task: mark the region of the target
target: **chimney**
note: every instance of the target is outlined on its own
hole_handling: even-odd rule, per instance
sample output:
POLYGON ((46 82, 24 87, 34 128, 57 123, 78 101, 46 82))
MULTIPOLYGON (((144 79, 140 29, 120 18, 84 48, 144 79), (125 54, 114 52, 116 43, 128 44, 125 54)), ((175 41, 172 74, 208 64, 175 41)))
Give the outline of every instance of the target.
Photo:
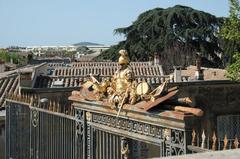
POLYGON ((153 57, 149 57, 149 61, 148 62, 149 66, 152 66, 154 64, 153 57))
POLYGON ((195 76, 195 80, 204 80, 204 78, 203 69, 201 69, 202 59, 201 53, 197 53, 196 62, 196 69, 195 76))
POLYGON ((183 67, 179 66, 174 66, 174 82, 182 82, 181 75, 181 68, 183 67))
POLYGON ((160 55, 157 53, 155 53, 154 56, 154 65, 160 65, 160 55))

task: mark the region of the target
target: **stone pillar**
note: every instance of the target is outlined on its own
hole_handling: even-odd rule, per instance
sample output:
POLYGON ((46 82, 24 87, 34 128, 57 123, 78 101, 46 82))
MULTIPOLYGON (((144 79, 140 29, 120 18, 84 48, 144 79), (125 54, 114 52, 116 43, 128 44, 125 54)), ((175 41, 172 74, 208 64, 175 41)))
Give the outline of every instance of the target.
POLYGON ((154 56, 154 65, 160 65, 160 55, 157 53, 155 53, 154 56))
POLYGON ((152 57, 149 58, 149 63, 148 61, 149 66, 155 65, 154 64, 154 62, 152 57))
POLYGON ((195 75, 195 80, 204 80, 204 76, 203 71, 205 70, 201 69, 200 70, 196 70, 195 75))
POLYGON ((183 67, 179 66, 174 66, 174 82, 182 82, 181 75, 181 68, 183 67))
POLYGON ((201 69, 202 59, 201 53, 197 53, 196 64, 197 70, 196 68, 195 76, 195 80, 204 80, 204 76, 203 71, 205 70, 201 69))

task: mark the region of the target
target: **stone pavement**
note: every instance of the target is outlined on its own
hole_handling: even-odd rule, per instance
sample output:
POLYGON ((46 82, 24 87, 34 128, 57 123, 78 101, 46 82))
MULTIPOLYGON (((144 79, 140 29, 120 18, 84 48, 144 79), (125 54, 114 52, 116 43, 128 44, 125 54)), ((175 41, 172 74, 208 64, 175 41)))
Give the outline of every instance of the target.
MULTIPOLYGON (((166 157, 160 159, 240 159, 240 149, 234 149, 232 150, 218 151, 214 151, 202 153, 191 154, 187 155, 178 156, 166 157)), ((156 158, 151 158, 154 159, 158 159, 156 158)))

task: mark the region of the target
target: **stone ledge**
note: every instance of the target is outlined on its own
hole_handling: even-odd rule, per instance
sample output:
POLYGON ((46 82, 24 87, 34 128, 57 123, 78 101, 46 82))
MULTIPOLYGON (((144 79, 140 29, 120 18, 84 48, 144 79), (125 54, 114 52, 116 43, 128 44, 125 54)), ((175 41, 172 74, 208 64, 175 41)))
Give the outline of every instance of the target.
MULTIPOLYGON (((160 159, 239 159, 240 153, 240 149, 235 149, 233 150, 216 151, 201 153, 193 154, 178 156, 166 157, 160 159)), ((157 158, 151 158, 154 159, 159 159, 157 158)))

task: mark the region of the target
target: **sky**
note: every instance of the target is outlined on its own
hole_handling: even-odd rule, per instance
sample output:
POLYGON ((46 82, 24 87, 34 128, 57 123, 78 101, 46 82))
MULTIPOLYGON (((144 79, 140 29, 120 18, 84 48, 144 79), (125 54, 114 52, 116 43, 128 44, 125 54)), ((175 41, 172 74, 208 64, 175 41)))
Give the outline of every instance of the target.
POLYGON ((178 4, 187 6, 210 13, 217 16, 228 16, 229 7, 228 0, 0 0, 0 47, 17 46, 51 45, 69 45, 83 41, 94 42, 107 45, 113 45, 124 39, 124 37, 119 35, 114 35, 114 29, 131 25, 133 21, 137 20, 138 15, 150 9, 157 8, 155 7, 166 8, 171 7, 178 4))

